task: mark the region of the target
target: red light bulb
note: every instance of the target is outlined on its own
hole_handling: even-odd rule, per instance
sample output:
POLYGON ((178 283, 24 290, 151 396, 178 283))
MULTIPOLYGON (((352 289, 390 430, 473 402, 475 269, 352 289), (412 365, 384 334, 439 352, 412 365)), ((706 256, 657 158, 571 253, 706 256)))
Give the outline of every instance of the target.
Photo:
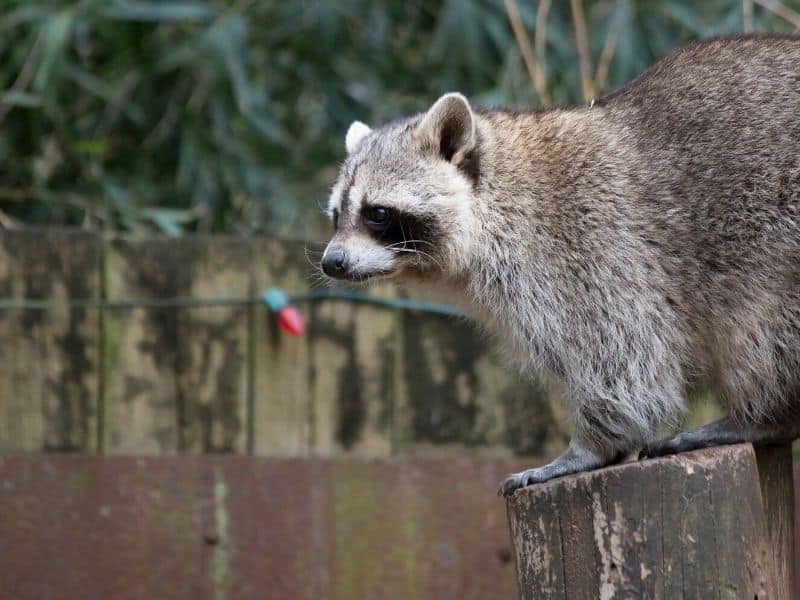
POLYGON ((300 336, 304 334, 305 330, 304 322, 302 316, 296 308, 287 304, 277 311, 277 320, 279 328, 284 332, 292 336, 300 336))

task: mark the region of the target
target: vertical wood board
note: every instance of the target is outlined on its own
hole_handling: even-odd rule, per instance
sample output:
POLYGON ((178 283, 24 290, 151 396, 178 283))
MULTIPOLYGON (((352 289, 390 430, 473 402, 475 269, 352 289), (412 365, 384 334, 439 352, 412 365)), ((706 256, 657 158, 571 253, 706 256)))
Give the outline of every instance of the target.
MULTIPOLYGON (((166 451, 225 452, 244 450, 246 426, 245 419, 248 396, 248 359, 249 307, 245 305, 193 307, 158 307, 109 310, 105 316, 104 347, 107 357, 105 369, 108 419, 106 446, 109 452, 162 452, 166 451)), ((253 287, 249 269, 250 249, 246 242, 231 238, 197 236, 186 238, 153 238, 145 240, 115 238, 109 241, 106 258, 106 289, 110 301, 189 298, 207 300, 249 297, 253 287)))
POLYGON ((49 301, 61 304, 51 308, 0 309, 0 452, 16 452, 42 450, 94 451, 98 408, 99 311, 89 308, 68 308, 63 304, 70 300, 98 300, 100 293, 99 269, 101 246, 97 237, 89 232, 60 230, 28 230, 0 232, 0 298, 49 301))

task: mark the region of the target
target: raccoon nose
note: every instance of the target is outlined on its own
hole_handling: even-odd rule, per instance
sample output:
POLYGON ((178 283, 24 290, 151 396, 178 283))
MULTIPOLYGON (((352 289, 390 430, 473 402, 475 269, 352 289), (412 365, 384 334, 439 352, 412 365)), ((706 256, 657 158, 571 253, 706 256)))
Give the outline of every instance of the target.
POLYGON ((340 277, 346 273, 348 266, 347 254, 342 248, 335 248, 328 251, 323 258, 322 263, 323 272, 327 275, 333 277, 340 277))

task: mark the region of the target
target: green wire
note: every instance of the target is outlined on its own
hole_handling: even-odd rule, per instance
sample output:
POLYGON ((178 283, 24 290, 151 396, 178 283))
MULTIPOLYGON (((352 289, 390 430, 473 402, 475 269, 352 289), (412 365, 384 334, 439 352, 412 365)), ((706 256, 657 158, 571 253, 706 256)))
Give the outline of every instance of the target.
POLYGON ((27 299, 0 299, 0 309, 50 310, 55 309, 102 309, 107 310, 145 308, 166 308, 235 306, 260 303, 262 299, 253 297, 233 297, 229 298, 204 299, 182 298, 143 299, 116 301, 80 299, 62 301, 27 299))
POLYGON ((333 300, 363 303, 381 307, 459 317, 464 315, 460 311, 448 306, 427 302, 401 298, 391 299, 378 298, 357 293, 338 290, 320 290, 287 295, 292 302, 313 302, 323 300, 333 300))
MULTIPOLYGON (((29 310, 82 309, 117 310, 126 310, 138 308, 182 308, 240 306, 264 303, 262 296, 248 296, 246 297, 224 297, 212 299, 177 298, 122 300, 118 301, 83 299, 61 301, 29 299, 0 299, 0 310, 18 309, 29 310)), ((462 313, 451 307, 427 302, 401 298, 393 299, 384 299, 341 290, 319 290, 306 292, 286 294, 292 303, 309 303, 323 301, 343 301, 367 304, 379 307, 460 317, 462 313)))

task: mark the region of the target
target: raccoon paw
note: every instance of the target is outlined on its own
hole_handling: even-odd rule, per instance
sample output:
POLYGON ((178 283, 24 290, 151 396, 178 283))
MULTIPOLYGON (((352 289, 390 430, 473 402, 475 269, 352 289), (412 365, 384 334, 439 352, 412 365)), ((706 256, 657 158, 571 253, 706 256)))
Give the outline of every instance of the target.
POLYGON ((745 442, 761 443, 784 438, 791 439, 791 427, 780 429, 758 429, 741 425, 728 417, 689 431, 683 432, 671 437, 648 444, 639 454, 639 458, 653 458, 715 446, 745 442))
POLYGON ((546 467, 528 469, 517 473, 509 474, 503 481, 498 490, 498 496, 510 497, 518 489, 535 483, 539 483, 547 481, 555 476, 546 467))
POLYGON ((622 460, 626 454, 621 452, 613 453, 608 457, 591 451, 577 443, 573 440, 566 452, 550 463, 541 467, 529 469, 517 473, 509 474, 498 489, 498 495, 509 497, 518 489, 532 484, 545 482, 555 478, 576 473, 599 468, 622 460))
POLYGON ((681 433, 669 438, 664 439, 653 442, 645 446, 640 452, 638 456, 639 460, 662 457, 696 449, 700 447, 691 440, 686 439, 685 435, 681 433))

